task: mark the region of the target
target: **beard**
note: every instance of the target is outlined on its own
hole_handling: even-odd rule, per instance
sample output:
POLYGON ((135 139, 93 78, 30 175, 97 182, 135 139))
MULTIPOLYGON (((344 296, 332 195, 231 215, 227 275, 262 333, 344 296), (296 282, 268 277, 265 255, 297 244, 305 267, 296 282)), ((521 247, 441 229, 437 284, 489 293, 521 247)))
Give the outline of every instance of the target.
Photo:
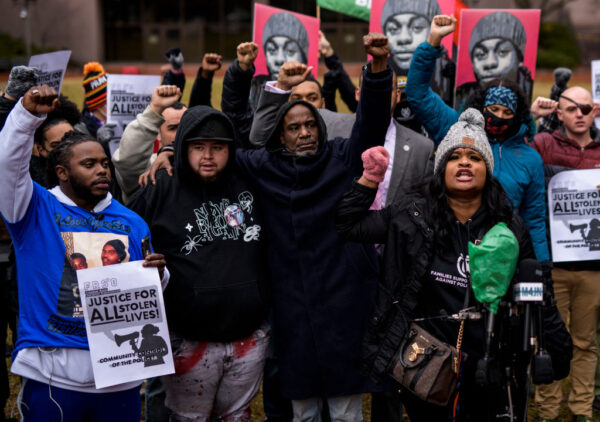
POLYGON ((70 174, 69 178, 69 182, 74 194, 78 197, 86 201, 91 203, 98 202, 107 197, 108 192, 95 194, 90 187, 81 182, 76 176, 70 174))

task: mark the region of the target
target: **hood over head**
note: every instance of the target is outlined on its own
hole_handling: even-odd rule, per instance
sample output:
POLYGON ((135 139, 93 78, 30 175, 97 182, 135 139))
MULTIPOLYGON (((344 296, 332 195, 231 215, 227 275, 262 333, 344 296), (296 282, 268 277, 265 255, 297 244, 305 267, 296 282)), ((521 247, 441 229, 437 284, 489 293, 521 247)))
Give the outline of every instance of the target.
POLYGON ((309 108, 313 113, 317 122, 319 133, 318 138, 319 146, 318 144, 317 155, 321 152, 327 139, 327 133, 326 126, 320 113, 311 103, 301 100, 294 100, 285 104, 280 108, 275 121, 276 123, 271 132, 265 145, 266 151, 273 152, 280 151, 284 152, 286 151, 280 139, 281 131, 282 133, 284 119, 289 110, 296 105, 303 105, 309 108))
POLYGON ((182 116, 176 135, 174 143, 175 151, 174 168, 175 176, 182 182, 189 182, 199 180, 199 176, 191 169, 188 160, 187 144, 191 141, 198 140, 214 140, 227 142, 229 146, 229 156, 227 166, 223 172, 230 172, 235 159, 235 133, 233 125, 227 116, 223 113, 211 107, 205 106, 196 106, 187 109, 182 116))

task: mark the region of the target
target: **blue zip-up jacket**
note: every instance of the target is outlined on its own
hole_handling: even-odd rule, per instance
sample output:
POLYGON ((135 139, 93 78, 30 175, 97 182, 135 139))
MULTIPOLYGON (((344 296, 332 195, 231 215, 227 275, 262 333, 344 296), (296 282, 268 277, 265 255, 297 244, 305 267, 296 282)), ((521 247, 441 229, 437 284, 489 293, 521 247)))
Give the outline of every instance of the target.
MULTIPOLYGON (((494 169, 493 174, 503 187, 515 210, 523 219, 531 235, 536 256, 539 261, 549 260, 549 255, 545 228, 546 206, 543 163, 538 153, 524 142, 524 137, 528 129, 527 125, 523 125, 517 134, 501 143, 493 139, 488 138, 492 148, 494 160, 494 169)), ((430 87, 430 82, 435 66, 435 62, 440 56, 441 50, 424 41, 418 47, 413 56, 409 70, 406 87, 406 94, 411 108, 432 139, 438 146, 452 125, 458 121, 459 113, 447 105, 430 87)))

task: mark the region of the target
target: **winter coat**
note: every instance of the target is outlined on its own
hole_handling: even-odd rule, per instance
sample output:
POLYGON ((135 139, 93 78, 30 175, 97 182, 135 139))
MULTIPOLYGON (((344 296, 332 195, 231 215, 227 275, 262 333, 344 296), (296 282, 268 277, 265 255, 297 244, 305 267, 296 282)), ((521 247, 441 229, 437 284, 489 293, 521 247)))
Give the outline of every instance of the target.
POLYGON ((593 141, 584 147, 582 147, 575 141, 567 137, 563 127, 562 127, 551 133, 546 132, 538 133, 534 138, 534 142, 530 144, 540 155, 545 164, 557 165, 574 169, 589 169, 600 168, 600 142, 593 141))
POLYGON ((232 122, 235 122, 236 138, 239 146, 246 148, 250 148, 251 146, 248 141, 254 113, 254 109, 250 107, 249 98, 252 80, 255 68, 245 71, 239 66, 237 58, 227 69, 223 82, 223 89, 221 101, 221 110, 228 116, 232 122))
POLYGON ((187 110, 182 117, 175 139, 174 178, 163 171, 158 174, 156 183, 139 190, 130 200, 129 207, 143 217, 150 227, 155 250, 165 255, 171 278, 164 295, 167 318, 170 330, 180 337, 190 340, 216 342, 229 342, 249 336, 266 319, 267 297, 266 243, 261 211, 252 184, 238 173, 235 166, 235 148, 232 141, 229 146, 229 161, 217 181, 208 183, 201 180, 188 163, 187 137, 208 119, 218 116, 226 120, 222 113, 208 106, 197 106, 187 110))
MULTIPOLYGON (((546 201, 543 163, 538 153, 525 143, 524 138, 529 127, 523 125, 517 134, 501 143, 488 137, 494 157, 494 175, 503 187, 514 208, 522 218, 531 235, 536 256, 539 261, 549 260, 549 253, 545 230, 546 201)), ((412 109, 436 144, 441 142, 451 125, 458 121, 459 113, 444 103, 439 96, 432 91, 429 85, 436 58, 440 55, 441 50, 425 42, 419 45, 412 58, 406 90, 407 97, 412 109)))
MULTIPOLYGON (((434 232, 426 219, 432 199, 419 194, 412 194, 380 211, 369 211, 369 207, 375 198, 376 190, 354 182, 351 189, 345 194, 339 206, 336 217, 336 229, 345 240, 385 244, 383 259, 382 277, 378 287, 374 311, 364 337, 361 368, 375 380, 382 379, 387 372, 412 319, 418 316, 435 316, 423 313, 424 309, 434 312, 428 304, 434 294, 423 287, 436 253, 444 259, 449 258, 454 262, 458 249, 468 254, 466 240, 473 241, 482 237, 493 225, 482 206, 467 224, 448 228, 451 232, 452 250, 439 251, 434 244, 434 232)), ((556 307, 553 305, 545 308, 544 316, 546 348, 552 354, 556 378, 560 379, 568 375, 572 349, 572 343, 556 307)), ((519 242, 519 260, 534 257, 530 237, 520 217, 514 215, 508 225, 519 242)), ((483 355, 483 326, 471 324, 470 332, 465 328, 464 348, 470 355, 469 360, 473 362, 483 355)), ((441 323, 430 322, 431 326, 426 328, 440 338, 454 344, 457 338, 458 324, 450 336, 441 323), (435 326, 442 327, 436 332, 435 326)), ((458 299, 458 309, 452 308, 453 303, 447 303, 445 309, 449 315, 463 308, 462 303, 458 299)), ((432 288, 442 289, 436 285, 432 288)))
POLYGON ((265 146, 259 150, 237 152, 237 163, 257 185, 265 216, 265 224, 269 238, 269 259, 274 307, 275 340, 283 394, 289 398, 331 397, 371 391, 375 388, 359 375, 358 362, 361 339, 373 302, 378 271, 377 259, 373 246, 343 241, 334 230, 334 215, 337 204, 347 186, 362 170, 361 153, 369 147, 383 144, 389 123, 392 74, 388 71, 373 74, 365 72, 362 96, 351 138, 327 141, 326 127, 319 113, 309 102, 297 101, 284 104, 277 117, 277 123, 265 146), (311 156, 297 157, 284 151, 280 139, 282 122, 289 109, 300 103, 310 109, 316 118, 319 130, 318 152, 311 156))

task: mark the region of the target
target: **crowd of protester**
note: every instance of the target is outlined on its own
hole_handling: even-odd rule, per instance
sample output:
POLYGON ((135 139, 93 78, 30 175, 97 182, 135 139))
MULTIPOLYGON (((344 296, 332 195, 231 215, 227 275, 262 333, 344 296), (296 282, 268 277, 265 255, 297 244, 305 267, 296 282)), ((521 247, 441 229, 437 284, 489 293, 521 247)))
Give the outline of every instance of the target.
MULTIPOLYGON (((115 125, 106 121, 107 77, 101 63, 85 64, 83 109, 47 86, 36 86, 37 69, 24 66, 13 67, 0 100, 0 212, 3 218, 4 257, 2 339, 10 326, 13 347, 11 372, 22 378, 17 407, 23 421, 138 421, 144 403, 146 421, 251 421, 250 405, 262 386, 265 421, 363 421, 363 394, 371 394, 371 421, 401 422, 405 411, 411 421, 444 421, 525 420, 530 389, 528 377, 531 354, 509 349, 505 326, 495 324, 497 355, 482 383, 480 362, 488 362, 490 345, 486 337, 491 316, 462 322, 440 317, 467 309, 486 310, 472 293, 468 262, 472 244, 477 245, 500 223, 515 240, 514 262, 539 261, 546 295, 540 325, 545 337, 544 351, 552 358, 552 383, 534 386, 540 420, 558 420, 562 394, 560 380, 571 374, 568 406, 577 421, 591 421, 598 350, 596 339, 600 309, 600 264, 597 260, 552 264, 546 195, 549 177, 563 170, 600 168, 600 137, 593 121, 599 110, 586 88, 568 85, 571 71, 558 68, 549 98, 537 98, 532 105, 517 83, 497 78, 472 87, 457 110, 448 105, 449 97, 432 79, 440 58, 449 61, 440 40, 457 29, 455 17, 440 15, 432 18, 428 36, 403 68, 393 61, 395 48, 382 33, 363 36, 364 52, 370 56, 355 87, 327 38, 321 32, 318 49, 328 69, 321 84, 300 60, 282 63, 267 76, 254 77, 258 45, 249 41, 237 45, 237 59, 226 69, 221 99, 211 98, 213 75, 224 63, 219 53, 205 53, 187 105, 180 102, 186 82, 181 49, 168 49, 163 84, 154 89, 149 106, 125 127, 118 149, 110 151, 115 125), (102 265, 137 259, 160 271, 176 373, 146 380, 140 401, 141 380, 96 390, 80 304, 77 299, 75 270, 88 267, 84 256, 65 247, 65 232, 114 234, 119 239, 104 243, 102 265), (456 369, 458 386, 448 403, 430 403, 390 376, 414 320, 436 337, 465 353, 456 369), (149 235, 154 252, 144 256, 140 241, 149 235), (351 113, 338 113, 335 93, 339 93, 351 113), (220 99, 221 111, 212 107, 220 99)), ((2 364, 2 401, 9 397, 7 370, 2 364)))

